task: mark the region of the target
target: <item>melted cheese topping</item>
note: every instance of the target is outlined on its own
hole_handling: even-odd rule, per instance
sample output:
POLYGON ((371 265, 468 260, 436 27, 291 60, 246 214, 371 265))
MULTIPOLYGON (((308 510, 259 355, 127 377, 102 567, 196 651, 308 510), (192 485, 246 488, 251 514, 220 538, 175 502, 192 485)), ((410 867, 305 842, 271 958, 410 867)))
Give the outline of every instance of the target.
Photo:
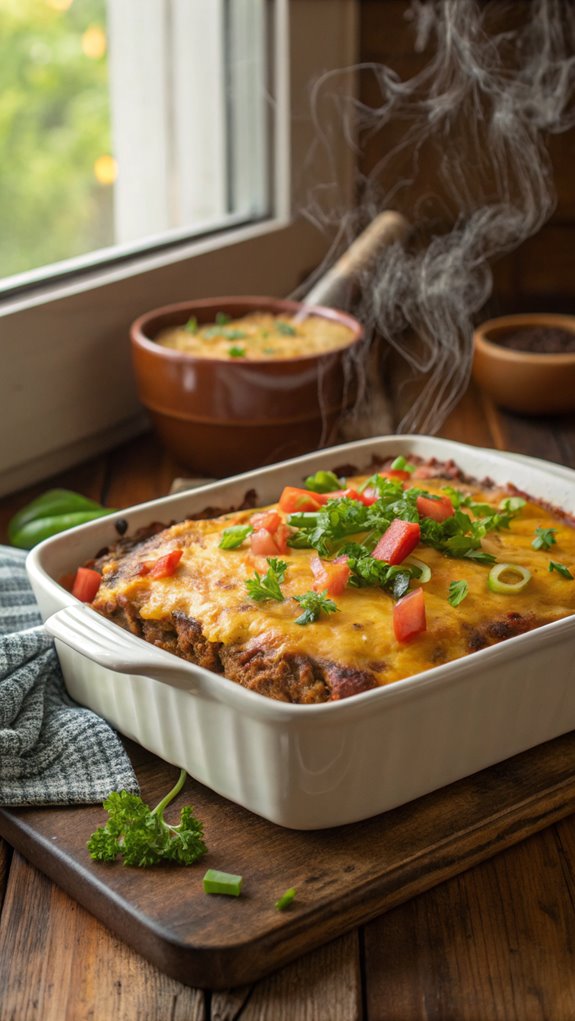
MULTIPOLYGON (((233 524, 248 524, 255 510, 231 513, 216 519, 178 523, 162 532, 152 554, 155 559, 176 548, 184 551, 174 576, 158 580, 137 574, 140 563, 152 556, 136 549, 125 561, 119 576, 114 574, 117 564, 107 566, 95 607, 118 597, 136 606, 143 620, 163 620, 176 610, 200 622, 206 639, 228 645, 255 646, 290 654, 299 653, 373 672, 379 684, 386 684, 469 653, 471 635, 514 612, 533 620, 527 629, 575 613, 575 582, 548 570, 551 559, 565 565, 575 576, 575 529, 534 503, 528 502, 513 519, 510 528, 488 534, 481 545, 501 562, 516 563, 528 568, 533 577, 523 591, 514 595, 494 593, 488 587, 489 566, 468 560, 450 558, 427 546, 420 545, 412 553, 431 567, 432 577, 424 586, 427 630, 407 645, 395 640, 392 621, 394 600, 380 588, 347 588, 335 600, 338 610, 304 627, 294 622, 302 607, 292 598, 313 588, 314 578, 309 562, 316 551, 289 549, 281 557, 288 565, 282 588, 285 601, 256 602, 248 596, 245 583, 257 570, 262 576, 268 569, 266 558, 252 555, 248 538, 238 550, 225 550, 218 548, 223 530, 233 524), (554 528, 556 542, 549 551, 532 549, 535 527, 554 528), (448 603, 449 582, 466 580, 469 594, 456 608, 448 603)), ((466 489, 477 502, 497 505, 506 492, 490 490, 466 489)), ((439 492, 446 481, 414 479, 414 483, 431 492, 439 492)), ((361 478, 347 482, 357 486, 361 478)))
POLYGON ((339 322, 312 314, 298 323, 290 316, 276 316, 264 313, 255 313, 244 317, 218 324, 212 323, 199 326, 168 328, 160 332, 156 338, 156 343, 202 358, 262 360, 274 360, 315 355, 345 346, 351 342, 354 334, 350 328, 339 322))

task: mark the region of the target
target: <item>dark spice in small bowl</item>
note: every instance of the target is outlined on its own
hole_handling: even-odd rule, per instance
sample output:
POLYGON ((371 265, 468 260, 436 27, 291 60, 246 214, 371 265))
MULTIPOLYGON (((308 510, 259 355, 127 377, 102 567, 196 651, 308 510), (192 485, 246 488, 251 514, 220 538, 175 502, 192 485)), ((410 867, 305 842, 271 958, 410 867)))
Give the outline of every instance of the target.
POLYGON ((575 316, 552 313, 519 313, 492 319, 480 324, 474 332, 474 350, 473 373, 476 383, 497 405, 520 414, 563 414, 575 411, 575 316))
POLYGON ((490 337, 488 334, 488 339, 493 340, 500 345, 510 350, 530 352, 536 354, 566 354, 575 353, 575 332, 556 327, 546 326, 534 326, 508 332, 501 331, 498 336, 490 337))

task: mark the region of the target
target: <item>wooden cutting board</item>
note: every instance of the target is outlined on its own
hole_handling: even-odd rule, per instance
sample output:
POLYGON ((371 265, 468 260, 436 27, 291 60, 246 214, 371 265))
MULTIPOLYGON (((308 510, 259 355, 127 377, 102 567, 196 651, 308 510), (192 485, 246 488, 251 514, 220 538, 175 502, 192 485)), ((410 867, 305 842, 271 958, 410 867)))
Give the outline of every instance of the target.
MULTIPOLYGON (((510 846, 575 810, 575 731, 393 811, 364 822, 330 830, 303 832, 282 829, 219 797, 190 779, 171 809, 176 817, 182 804, 191 803, 204 824, 209 852, 199 864, 188 868, 160 867, 144 870, 92 862, 84 846, 89 835, 107 819, 102 807, 89 807, 0 810, 0 834, 34 864, 132 947, 162 970, 182 982, 200 988, 227 989, 256 980, 293 959, 510 846), (203 892, 202 878, 208 867, 244 875, 242 897, 209 896, 203 892), (276 911, 275 900, 291 885, 297 888, 296 900, 283 912, 276 911)), ((176 781, 178 771, 137 746, 126 742, 146 801, 154 806, 176 781)))

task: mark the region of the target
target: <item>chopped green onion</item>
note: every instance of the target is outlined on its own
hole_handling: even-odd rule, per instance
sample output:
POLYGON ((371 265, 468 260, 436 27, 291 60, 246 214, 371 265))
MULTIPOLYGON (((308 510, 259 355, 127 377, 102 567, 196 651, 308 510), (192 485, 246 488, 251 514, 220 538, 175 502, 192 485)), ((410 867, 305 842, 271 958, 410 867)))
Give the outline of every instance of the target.
POLYGON ((308 476, 305 480, 305 487, 309 490, 321 493, 326 493, 336 491, 345 487, 345 479, 340 479, 336 474, 331 471, 319 470, 315 474, 308 476))
POLYGON ((219 326, 225 325, 231 321, 231 316, 224 312, 220 311, 216 313, 215 319, 215 323, 219 326))
POLYGON ((290 905, 293 901, 296 895, 296 889, 297 888, 293 887, 286 890, 282 896, 276 901, 275 906, 277 910, 283 910, 290 905))
POLYGON ((391 465, 391 470, 399 470, 411 472, 415 471, 415 466, 408 463, 403 456, 399 456, 395 458, 391 465))
POLYGON ((571 571, 564 565, 558 562, 550 561, 548 570, 550 572, 555 571, 560 574, 564 577, 570 580, 574 577, 571 571))
POLYGON ((509 497, 501 500, 499 504, 499 509, 510 512, 515 513, 526 505, 526 500, 521 497, 509 497))
POLYGON ((203 887, 205 893, 214 894, 222 894, 232 896, 239 896, 241 892, 241 888, 243 880, 242 876, 216 870, 212 869, 208 869, 203 878, 203 887))
POLYGON ((237 346, 233 346, 228 349, 228 355, 233 358, 243 358, 246 356, 246 352, 245 348, 237 346))
POLYGON ((419 559, 413 556, 409 556, 402 561, 402 566, 415 568, 419 573, 416 580, 421 584, 425 584, 431 579, 432 573, 430 567, 425 563, 419 559))
POLYGON ((197 333, 198 329, 198 322, 196 317, 193 316, 189 318, 184 327, 185 330, 190 333, 193 334, 197 333))
POLYGON ((488 586, 491 591, 503 594, 514 594, 522 591, 531 579, 531 574, 529 570, 521 565, 506 563, 499 563, 490 569, 488 577, 488 586), (504 575, 510 576, 512 580, 505 580, 504 575))

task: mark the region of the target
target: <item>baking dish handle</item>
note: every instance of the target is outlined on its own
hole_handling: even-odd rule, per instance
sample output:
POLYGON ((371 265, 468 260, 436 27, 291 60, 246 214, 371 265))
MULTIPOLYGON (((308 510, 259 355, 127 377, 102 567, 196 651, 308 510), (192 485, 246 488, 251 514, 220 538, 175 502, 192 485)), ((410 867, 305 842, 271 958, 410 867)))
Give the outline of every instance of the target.
POLYGON ((66 606, 49 617, 44 625, 48 633, 77 652, 107 669, 125 674, 142 675, 188 692, 196 690, 198 685, 189 668, 189 664, 180 661, 169 653, 159 650, 104 618, 85 604, 66 606))

